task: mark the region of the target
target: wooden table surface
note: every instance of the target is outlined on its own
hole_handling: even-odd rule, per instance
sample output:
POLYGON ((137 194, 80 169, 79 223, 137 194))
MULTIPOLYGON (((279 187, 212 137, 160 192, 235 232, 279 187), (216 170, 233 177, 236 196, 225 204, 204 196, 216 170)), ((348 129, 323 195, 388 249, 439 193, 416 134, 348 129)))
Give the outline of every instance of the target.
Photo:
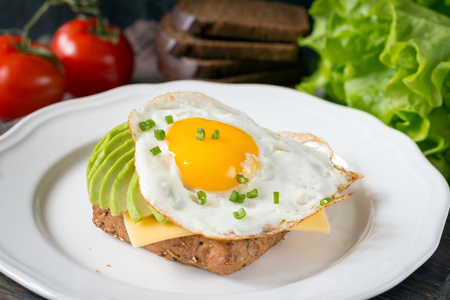
MULTIPOLYGON (((447 220, 440 243, 434 254, 420 267, 400 284, 373 299, 381 300, 388 299, 427 299, 450 300, 450 219, 447 220)), ((135 49, 137 63, 135 72, 133 78, 133 82, 146 82, 153 83, 162 82, 163 80, 157 69, 156 59, 151 49, 152 44, 157 24, 151 21, 138 21, 125 31, 135 49)), ((45 299, 32 292, 0 273, 0 300, 24 300, 45 299)), ((0 124, 0 134, 4 132, 11 124, 0 124)), ((45 41, 46 37, 41 38, 45 41)))

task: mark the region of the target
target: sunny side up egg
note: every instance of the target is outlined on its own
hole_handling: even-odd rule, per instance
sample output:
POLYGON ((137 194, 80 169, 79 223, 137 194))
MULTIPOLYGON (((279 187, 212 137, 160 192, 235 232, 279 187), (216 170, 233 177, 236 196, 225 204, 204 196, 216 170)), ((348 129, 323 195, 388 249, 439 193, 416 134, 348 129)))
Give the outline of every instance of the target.
POLYGON ((155 98, 130 114, 129 125, 135 144, 135 165, 142 195, 153 208, 172 222, 192 232, 215 238, 224 238, 228 239, 250 237, 283 231, 327 206, 349 196, 340 193, 361 176, 331 163, 332 151, 325 142, 309 134, 276 133, 259 126, 245 114, 201 93, 178 92, 163 95, 155 98))

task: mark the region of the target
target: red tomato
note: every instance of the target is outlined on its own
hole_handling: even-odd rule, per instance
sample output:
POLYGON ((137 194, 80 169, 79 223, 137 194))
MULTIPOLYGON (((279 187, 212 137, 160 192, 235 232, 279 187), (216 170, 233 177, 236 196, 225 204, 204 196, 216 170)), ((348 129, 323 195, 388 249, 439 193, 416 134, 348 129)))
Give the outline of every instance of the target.
MULTIPOLYGON (((48 59, 36 54, 22 51, 13 43, 13 37, 6 35, 0 36, 0 120, 9 121, 21 117, 34 111, 42 107, 52 104, 61 100, 64 94, 65 86, 65 77, 64 70, 58 69, 57 65, 48 59)), ((47 48, 36 43, 32 43, 32 48, 47 48)), ((20 44, 21 38, 15 35, 14 38, 20 44)))
POLYGON ((96 34, 91 23, 97 24, 96 20, 92 18, 88 20, 84 19, 74 19, 62 25, 56 32, 52 41, 51 48, 55 55, 60 59, 66 70, 67 86, 67 92, 77 97, 89 95, 104 91, 122 85, 129 83, 131 78, 134 64, 134 57, 132 48, 124 35, 117 27, 110 25, 106 28, 106 36, 96 34))

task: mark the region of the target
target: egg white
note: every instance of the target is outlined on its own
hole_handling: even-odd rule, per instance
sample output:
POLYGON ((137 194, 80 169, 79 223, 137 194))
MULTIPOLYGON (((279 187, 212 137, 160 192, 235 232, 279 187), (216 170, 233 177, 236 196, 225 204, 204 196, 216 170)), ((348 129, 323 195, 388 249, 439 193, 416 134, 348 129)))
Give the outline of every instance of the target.
POLYGON ((306 134, 276 133, 259 126, 245 114, 203 94, 188 92, 167 93, 157 97, 131 113, 129 117, 129 127, 136 145, 135 164, 142 195, 151 206, 174 223, 192 232, 215 238, 240 238, 278 232, 294 225, 323 208, 319 201, 326 197, 331 197, 337 201, 346 197, 340 194, 349 184, 361 176, 334 165, 331 161, 332 153, 326 143, 311 135, 306 134), (197 117, 218 121, 232 125, 244 131, 252 137, 260 150, 258 161, 260 167, 248 177, 252 179, 246 184, 239 184, 232 189, 245 193, 255 188, 258 190, 258 197, 252 199, 246 198, 243 205, 229 201, 231 190, 207 193, 207 203, 200 206, 197 195, 197 191, 186 186, 181 179, 178 168, 165 140, 161 141, 155 140, 153 129, 162 129, 167 133, 171 125, 165 122, 166 115, 172 115, 175 122, 186 118, 197 117), (156 128, 143 132, 139 127, 139 123, 149 119, 155 120, 156 128), (236 219, 232 213, 243 207, 247 215, 241 219, 236 219), (163 152, 154 157, 148 149, 158 146, 163 152), (273 191, 279 191, 279 204, 274 203, 273 191))

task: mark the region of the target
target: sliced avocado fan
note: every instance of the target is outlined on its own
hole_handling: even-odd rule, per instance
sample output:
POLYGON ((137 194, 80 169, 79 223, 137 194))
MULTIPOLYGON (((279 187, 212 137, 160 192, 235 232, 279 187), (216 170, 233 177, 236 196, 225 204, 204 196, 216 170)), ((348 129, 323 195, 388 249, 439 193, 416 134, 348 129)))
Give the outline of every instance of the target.
POLYGON ((89 198, 92 205, 98 205, 103 209, 110 209, 111 215, 116 216, 128 213, 133 222, 137 222, 145 218, 154 216, 160 223, 164 223, 168 220, 160 214, 150 206, 149 206, 141 194, 137 177, 135 172, 134 159, 135 146, 129 131, 128 123, 125 122, 117 126, 107 133, 96 146, 93 151, 88 162, 86 173, 89 198))

